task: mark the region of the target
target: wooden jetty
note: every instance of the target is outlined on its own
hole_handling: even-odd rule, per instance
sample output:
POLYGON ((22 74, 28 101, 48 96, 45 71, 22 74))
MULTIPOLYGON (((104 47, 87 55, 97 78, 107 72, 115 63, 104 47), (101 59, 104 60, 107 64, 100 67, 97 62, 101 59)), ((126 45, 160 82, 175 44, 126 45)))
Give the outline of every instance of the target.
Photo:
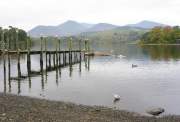
POLYGON ((81 39, 79 42, 79 49, 77 50, 73 50, 72 46, 72 39, 69 40, 68 45, 68 50, 61 50, 60 45, 61 47, 60 40, 58 39, 56 39, 55 50, 51 51, 47 50, 47 40, 46 40, 42 37, 41 36, 41 41, 40 50, 31 50, 31 41, 29 38, 27 41, 27 49, 25 50, 20 50, 17 43, 17 49, 15 50, 9 50, 5 48, 4 47, 1 51, 0 49, 0 55, 1 55, 3 59, 4 71, 4 82, 6 82, 6 59, 8 62, 8 80, 10 84, 11 80, 15 80, 19 81, 29 77, 31 77, 39 75, 44 75, 42 74, 52 71, 56 71, 58 68, 60 73, 61 73, 61 68, 68 66, 72 67, 71 66, 77 63, 81 63, 82 60, 85 60, 85 54, 88 50, 87 41, 84 41, 85 49, 86 50, 82 50, 81 47, 81 39), (11 75, 11 55, 15 55, 17 58, 17 76, 13 77, 11 75), (39 55, 39 63, 40 69, 36 71, 33 71, 31 67, 31 63, 32 61, 31 56, 33 55, 39 55), (27 62, 27 73, 22 73, 21 68, 21 58, 20 60, 21 55, 26 56, 27 62), (42 48, 45 47, 45 49, 42 48))

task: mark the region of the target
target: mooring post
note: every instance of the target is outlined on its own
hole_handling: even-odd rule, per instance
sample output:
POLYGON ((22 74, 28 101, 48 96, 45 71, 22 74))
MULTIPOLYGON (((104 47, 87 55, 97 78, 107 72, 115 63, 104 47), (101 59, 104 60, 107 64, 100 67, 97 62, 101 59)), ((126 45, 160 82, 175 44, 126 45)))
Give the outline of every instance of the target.
POLYGON ((29 36, 27 39, 27 51, 28 49, 27 58, 27 64, 28 76, 29 86, 29 90, 31 90, 31 39, 29 36))
POLYGON ((2 52, 3 50, 2 55, 3 59, 4 73, 4 92, 6 92, 6 57, 5 52, 6 54, 5 49, 5 42, 4 37, 4 33, 3 30, 1 36, 2 48, 2 52))
POLYGON ((18 37, 19 31, 20 30, 16 29, 16 40, 17 54, 18 62, 17 66, 18 72, 18 79, 22 78, 21 77, 21 72, 20 59, 20 53, 19 42, 18 37))
POLYGON ((31 54, 30 53, 31 49, 30 51, 31 44, 31 40, 29 36, 27 39, 27 51, 28 49, 27 56, 27 65, 28 77, 30 77, 31 69, 31 54))
POLYGON ((51 53, 49 52, 48 51, 49 55, 49 67, 51 70, 51 53))
POLYGON ((65 51, 62 51, 63 57, 63 67, 65 64, 65 51))
POLYGON ((53 63, 54 69, 56 66, 55 57, 55 53, 53 51, 53 63))
POLYGON ((70 38, 69 41, 69 64, 73 63, 72 62, 72 38, 70 38))
POLYGON ((80 55, 79 59, 81 63, 81 57, 82 59, 81 54, 81 38, 79 41, 79 52, 80 50, 79 57, 80 55))
POLYGON ((84 60, 87 52, 87 39, 85 39, 85 45, 84 43, 85 48, 84 55, 84 60))
POLYGON ((41 47, 40 60, 40 67, 42 75, 43 73, 43 37, 40 38, 41 42, 40 40, 41 47))
POLYGON ((66 61, 66 52, 65 50, 65 54, 64 52, 65 56, 64 54, 65 58, 64 56, 65 61, 64 61, 66 66, 67 62, 66 61))
POLYGON ((58 36, 56 36, 56 44, 55 42, 56 46, 56 68, 58 68, 58 36))
POLYGON ((7 36, 8 47, 7 45, 8 49, 7 51, 8 57, 8 74, 9 88, 9 92, 11 92, 11 78, 10 80, 11 76, 11 64, 9 51, 10 49, 10 41, 8 37, 7 36))
POLYGON ((59 50, 58 48, 59 54, 59 66, 61 66, 61 52, 60 54, 61 49, 60 44, 61 46, 60 42, 60 38, 58 41, 59 50))
POLYGON ((45 75, 45 81, 47 84, 47 76, 48 66, 47 53, 47 40, 48 39, 44 38, 45 44, 44 42, 45 48, 45 58, 46 62, 45 75))

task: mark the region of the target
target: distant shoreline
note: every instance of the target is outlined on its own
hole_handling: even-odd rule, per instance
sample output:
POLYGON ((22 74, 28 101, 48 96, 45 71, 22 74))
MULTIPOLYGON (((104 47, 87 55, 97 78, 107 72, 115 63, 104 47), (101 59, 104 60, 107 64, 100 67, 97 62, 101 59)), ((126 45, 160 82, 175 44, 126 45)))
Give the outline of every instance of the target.
POLYGON ((165 46, 169 46, 167 45, 172 46, 170 45, 175 46, 177 46, 175 45, 180 46, 180 44, 138 44, 143 46, 146 45, 144 46, 148 45, 146 46, 151 45, 149 46, 153 45, 151 46, 155 45, 154 46, 158 45, 159 47, 159 45, 162 46, 160 45, 165 46))
POLYGON ((169 46, 167 45, 172 46, 170 45, 175 46, 180 46, 180 44, 162 44, 164 43, 158 44, 143 44, 138 42, 136 43, 128 43, 126 44, 132 45, 136 45, 145 46, 149 46, 147 45, 152 46, 162 46, 160 45, 165 46, 169 46))
POLYGON ((180 116, 166 116, 158 118, 143 116, 136 113, 124 111, 117 110, 110 108, 98 106, 94 106, 78 105, 71 103, 63 102, 51 101, 43 99, 31 98, 32 97, 19 96, 7 94, 0 93, 0 121, 6 122, 13 121, 23 122, 25 121, 34 122, 38 121, 49 122, 56 122, 54 121, 63 122, 81 122, 79 121, 86 122, 122 122, 126 121, 131 122, 163 122, 179 122, 180 120, 180 116))

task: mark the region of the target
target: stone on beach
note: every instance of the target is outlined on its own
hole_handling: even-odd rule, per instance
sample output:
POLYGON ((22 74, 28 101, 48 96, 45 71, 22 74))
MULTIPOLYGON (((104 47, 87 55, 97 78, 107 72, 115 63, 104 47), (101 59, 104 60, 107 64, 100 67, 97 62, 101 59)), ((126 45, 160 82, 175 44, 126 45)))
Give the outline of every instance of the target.
POLYGON ((148 110, 147 113, 152 115, 154 116, 158 116, 162 113, 165 112, 165 109, 161 108, 155 108, 148 110))

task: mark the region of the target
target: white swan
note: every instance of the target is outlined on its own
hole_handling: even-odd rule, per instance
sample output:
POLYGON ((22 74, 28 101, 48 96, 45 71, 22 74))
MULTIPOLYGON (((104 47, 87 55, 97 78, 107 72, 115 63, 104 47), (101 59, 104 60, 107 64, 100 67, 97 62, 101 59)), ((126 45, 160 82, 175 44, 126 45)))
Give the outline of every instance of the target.
POLYGON ((114 101, 116 101, 120 100, 120 96, 117 94, 112 95, 114 96, 114 101))
POLYGON ((121 59, 127 57, 123 55, 115 55, 115 58, 120 58, 121 59))

